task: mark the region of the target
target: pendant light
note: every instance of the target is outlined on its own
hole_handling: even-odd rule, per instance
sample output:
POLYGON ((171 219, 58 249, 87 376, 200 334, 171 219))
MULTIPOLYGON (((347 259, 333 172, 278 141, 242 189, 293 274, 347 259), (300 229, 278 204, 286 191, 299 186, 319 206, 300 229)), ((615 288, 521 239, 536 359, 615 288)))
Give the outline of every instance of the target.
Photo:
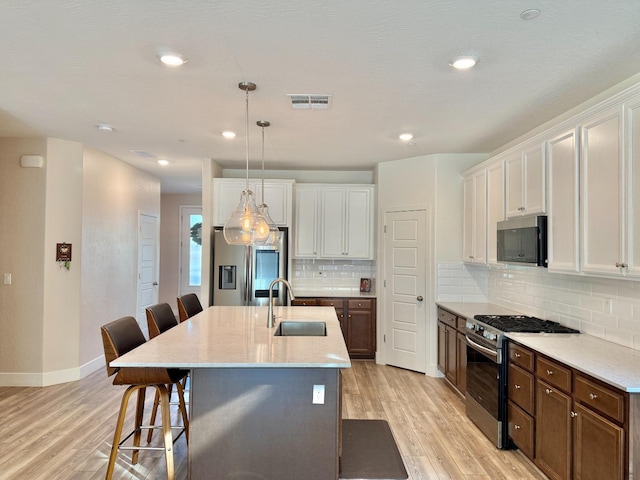
POLYGON ((257 125, 261 127, 262 131, 262 188, 261 203, 258 207, 258 209, 263 216, 269 228, 269 233, 267 237, 264 241, 263 245, 276 245, 280 240, 282 233, 278 228, 270 216, 268 206, 265 202, 264 197, 265 188, 264 187, 264 171, 265 173, 264 164, 264 156, 265 134, 264 129, 270 126, 270 122, 261 120, 257 122, 257 125))
POLYGON ((237 245, 245 245, 249 246, 258 243, 263 243, 269 235, 269 227, 263 216, 257 208, 253 192, 249 188, 249 142, 248 138, 249 132, 249 91, 256 90, 256 84, 248 82, 242 82, 237 86, 246 93, 245 109, 246 113, 246 123, 245 127, 246 133, 245 141, 246 157, 246 186, 241 195, 240 201, 238 205, 224 225, 223 232, 224 237, 228 244, 237 245))

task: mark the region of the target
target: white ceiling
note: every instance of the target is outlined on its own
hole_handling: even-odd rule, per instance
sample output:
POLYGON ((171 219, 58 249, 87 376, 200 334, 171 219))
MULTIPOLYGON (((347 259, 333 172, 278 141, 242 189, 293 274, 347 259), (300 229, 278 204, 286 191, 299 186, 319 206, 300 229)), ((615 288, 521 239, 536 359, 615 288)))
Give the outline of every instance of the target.
POLYGON ((0 137, 46 135, 76 141, 101 150, 163 178, 164 192, 198 191, 202 158, 212 158, 225 168, 244 168, 244 95, 237 83, 250 80, 259 86, 250 96, 250 132, 251 168, 260 167, 260 130, 254 122, 268 119, 265 154, 268 169, 369 170, 378 162, 434 153, 487 153, 640 71, 640 0, 277 0, 83 0, 5 0, 0 3, 0 137), (328 111, 291 110, 286 93, 332 93, 334 106, 328 111), (189 62, 179 69, 161 65, 155 53, 164 46, 187 56, 189 62), (473 52, 481 58, 476 68, 462 73, 448 66, 453 56, 473 52), (142 150, 172 163, 160 168, 154 159, 141 158, 130 150, 142 150), (542 10, 538 19, 523 21, 519 14, 529 7, 542 10), (413 132, 415 145, 409 147, 396 138, 404 131, 413 132), (116 129, 109 134, 96 131, 95 124, 109 123, 116 129), (234 130, 239 134, 232 142, 221 137, 222 130, 234 130))

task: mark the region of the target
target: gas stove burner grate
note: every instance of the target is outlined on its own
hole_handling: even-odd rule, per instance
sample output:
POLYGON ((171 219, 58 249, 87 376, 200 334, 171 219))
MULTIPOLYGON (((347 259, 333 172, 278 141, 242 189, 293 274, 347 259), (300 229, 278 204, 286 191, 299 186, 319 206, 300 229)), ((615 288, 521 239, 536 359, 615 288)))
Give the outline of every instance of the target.
POLYGON ((537 333, 580 333, 578 330, 565 326, 553 321, 540 319, 536 317, 531 317, 520 315, 475 315, 475 319, 501 331, 506 332, 537 333))

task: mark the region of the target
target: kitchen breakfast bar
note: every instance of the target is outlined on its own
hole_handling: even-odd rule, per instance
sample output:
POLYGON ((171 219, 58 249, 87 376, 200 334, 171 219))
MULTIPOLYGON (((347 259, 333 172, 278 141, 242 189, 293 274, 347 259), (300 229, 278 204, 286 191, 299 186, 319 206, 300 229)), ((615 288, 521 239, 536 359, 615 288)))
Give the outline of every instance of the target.
POLYGON ((334 309, 330 307, 274 307, 274 313, 279 317, 275 328, 267 328, 267 307, 214 307, 209 308, 114 361, 111 365, 117 367, 160 367, 189 369, 191 373, 190 387, 189 478, 193 480, 206 479, 239 479, 298 478, 325 480, 338 478, 341 430, 340 369, 352 366, 334 309), (327 328, 315 333, 303 327, 319 327, 323 322, 327 328), (283 331, 279 324, 290 322, 291 332, 283 331))

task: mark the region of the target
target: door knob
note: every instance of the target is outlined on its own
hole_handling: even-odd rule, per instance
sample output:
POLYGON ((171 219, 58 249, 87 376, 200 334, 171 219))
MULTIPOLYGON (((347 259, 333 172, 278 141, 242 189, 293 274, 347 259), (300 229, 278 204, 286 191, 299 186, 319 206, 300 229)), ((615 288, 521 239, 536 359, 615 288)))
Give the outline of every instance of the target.
POLYGON ((159 285, 158 282, 153 282, 152 286, 153 285, 154 286, 158 286, 159 285))
POLYGON ((422 296, 418 296, 417 299, 417 300, 421 302, 423 301, 423 297, 422 296))

